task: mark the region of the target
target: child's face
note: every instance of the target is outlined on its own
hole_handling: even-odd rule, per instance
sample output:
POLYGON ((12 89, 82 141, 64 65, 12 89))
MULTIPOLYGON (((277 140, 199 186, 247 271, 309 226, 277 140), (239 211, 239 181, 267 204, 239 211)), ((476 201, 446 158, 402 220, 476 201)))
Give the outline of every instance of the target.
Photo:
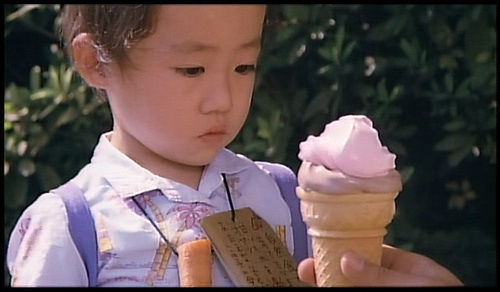
POLYGON ((147 155, 157 155, 167 160, 185 165, 199 166, 208 164, 220 150, 233 140, 241 128, 248 114, 255 78, 255 68, 260 49, 262 28, 265 11, 264 6, 238 5, 234 6, 178 5, 162 5, 158 12, 155 30, 151 35, 135 44, 127 53, 132 64, 119 65, 113 62, 109 68, 109 75, 106 90, 114 116, 114 131, 112 143, 134 159, 147 155))

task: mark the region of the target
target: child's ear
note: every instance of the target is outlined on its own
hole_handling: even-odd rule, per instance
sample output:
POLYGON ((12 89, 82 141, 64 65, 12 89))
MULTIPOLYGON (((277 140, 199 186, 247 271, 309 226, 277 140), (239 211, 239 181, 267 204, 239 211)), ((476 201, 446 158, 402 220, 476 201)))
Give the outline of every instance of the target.
POLYGON ((90 34, 86 33, 80 33, 72 40, 72 54, 75 66, 80 74, 90 86, 97 88, 104 89, 107 83, 107 79, 104 71, 104 67, 99 60, 98 51, 90 34))

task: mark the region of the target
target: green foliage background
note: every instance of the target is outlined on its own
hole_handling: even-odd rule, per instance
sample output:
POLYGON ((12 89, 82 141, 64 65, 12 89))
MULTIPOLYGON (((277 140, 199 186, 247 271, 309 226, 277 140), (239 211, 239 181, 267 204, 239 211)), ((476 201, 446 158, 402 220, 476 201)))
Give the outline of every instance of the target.
MULTIPOLYGON (((297 171, 300 162, 297 157, 299 143, 309 135, 319 135, 326 123, 346 114, 364 114, 370 117, 379 131, 382 142, 398 155, 397 166, 404 178, 404 189, 396 201, 397 212, 386 240, 390 244, 427 255, 451 270, 468 285, 491 286, 496 284, 496 71, 496 5, 270 5, 269 23, 259 67, 253 105, 245 127, 229 148, 255 159, 282 162, 297 171)), ((60 5, 4 5, 5 40, 4 167, 4 228, 5 248, 13 225, 23 209, 39 195, 72 177, 89 159, 100 133, 112 129, 108 105, 99 101, 75 73, 63 52, 58 34, 60 5)), ((7 285, 10 276, 5 272, 7 285)))

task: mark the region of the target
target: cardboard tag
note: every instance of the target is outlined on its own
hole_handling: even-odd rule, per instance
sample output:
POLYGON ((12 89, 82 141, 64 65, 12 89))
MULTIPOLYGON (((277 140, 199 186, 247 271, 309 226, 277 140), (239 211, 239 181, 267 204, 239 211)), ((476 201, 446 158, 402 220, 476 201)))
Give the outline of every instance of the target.
POLYGON ((201 219, 201 226, 211 241, 215 251, 231 279, 236 286, 243 287, 265 286, 269 287, 282 286, 309 286, 305 283, 300 281, 297 274, 297 263, 295 259, 289 252, 286 246, 273 230, 271 226, 249 208, 235 210, 235 222, 231 221, 231 211, 213 214, 201 219))

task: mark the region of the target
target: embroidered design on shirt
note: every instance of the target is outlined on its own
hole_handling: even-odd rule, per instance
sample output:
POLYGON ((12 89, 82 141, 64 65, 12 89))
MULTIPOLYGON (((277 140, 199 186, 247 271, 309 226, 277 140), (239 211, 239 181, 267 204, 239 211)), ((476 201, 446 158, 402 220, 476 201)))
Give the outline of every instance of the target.
POLYGON ((201 225, 200 227, 199 221, 206 216, 211 214, 214 212, 212 207, 206 204, 202 203, 194 202, 196 203, 181 203, 176 205, 170 209, 167 213, 167 215, 173 212, 177 212, 176 216, 178 221, 183 221, 184 229, 190 229, 194 227, 201 230, 201 225))
MULTIPOLYGON (((163 196, 159 189, 136 196, 135 198, 142 208, 149 211, 162 233, 167 237, 173 237, 169 241, 173 246, 177 246, 180 239, 186 230, 192 230, 195 238, 200 238, 205 236, 199 223, 200 219, 210 214, 214 213, 214 207, 208 204, 196 202, 192 203, 180 203, 176 204, 165 213, 163 213, 153 199, 158 196, 163 196), (174 231, 173 236, 167 236, 174 231)), ((152 287, 156 281, 164 280, 168 265, 172 252, 165 242, 161 240, 154 256, 152 265, 147 274, 144 281, 152 287)), ((143 216, 142 212, 136 204, 131 200, 127 200, 127 206, 139 215, 143 216)))
POLYGON ((104 220, 103 216, 100 214, 98 215, 97 226, 97 232, 98 244, 99 252, 101 253, 105 253, 113 249, 113 245, 107 229, 104 220))
MULTIPOLYGON (((213 213, 212 207, 206 204, 200 203, 183 203, 177 204, 170 208, 167 213, 163 216, 156 205, 151 201, 147 201, 149 207, 153 210, 157 209, 157 212, 153 212, 157 221, 160 218, 164 220, 159 224, 170 224, 174 226, 180 224, 181 225, 175 234, 171 242, 176 247, 180 238, 184 231, 190 229, 198 229, 196 233, 201 233, 201 228, 199 225, 199 220, 209 214, 213 213)), ((147 277, 146 281, 149 285, 153 285, 156 280, 163 280, 172 251, 162 242, 157 250, 154 260, 154 263, 147 277)), ((166 228, 161 228, 162 230, 166 230, 166 228)))
POLYGON ((31 222, 31 218, 26 218, 19 224, 21 224, 18 230, 22 235, 23 237, 27 235, 26 239, 23 238, 22 241, 27 240, 27 243, 24 249, 19 251, 22 259, 13 266, 12 275, 12 281, 11 279, 12 286, 16 286, 18 283, 17 272, 18 268, 25 265, 28 257, 34 248, 37 247, 37 243, 40 234, 42 230, 42 226, 38 226, 30 233, 28 233, 29 223, 31 222))
POLYGON ((21 235, 23 238, 26 233, 30 225, 31 219, 31 217, 26 218, 22 219, 19 226, 18 231, 21 235))
MULTIPOLYGON (((231 195, 232 198, 235 199, 239 198, 243 195, 242 194, 239 190, 238 192, 237 183, 238 185, 240 181, 240 177, 235 177, 227 176, 227 182, 230 189, 231 195)), ((213 192, 215 197, 216 196, 221 197, 227 200, 227 193, 224 184, 222 184, 213 192)))
MULTIPOLYGON (((42 226, 38 226, 30 233, 27 233, 27 229, 26 231, 25 229, 25 236, 27 234, 27 243, 21 258, 22 259, 20 263, 24 263, 30 254, 33 249, 37 246, 37 242, 39 238, 40 234, 42 230, 42 226)), ((25 240, 24 238, 23 241, 25 240)))
MULTIPOLYGON (((147 201, 151 201, 151 199, 157 196, 161 196, 162 195, 160 191, 156 190, 154 191, 147 192, 137 196, 136 197, 137 200, 142 207, 144 207, 147 205, 147 201)), ((127 207, 133 211, 135 213, 140 216, 144 216, 142 212, 139 208, 134 202, 133 200, 129 199, 126 202, 127 207)))
POLYGON ((117 277, 105 278, 101 280, 100 279, 99 285, 109 285, 110 283, 114 283, 133 282, 142 282, 142 279, 138 278, 140 277, 132 276, 119 276, 117 277))
MULTIPOLYGON (((153 264, 151 268, 146 277, 146 283, 149 285, 153 285, 156 280, 160 280, 164 279, 165 274, 168 263, 172 252, 168 247, 166 243, 160 240, 160 244, 155 254, 153 264)), ((156 196, 162 193, 158 190, 151 195, 149 193, 142 196, 144 204, 151 210, 160 230, 165 234, 167 234, 166 218, 156 204, 152 201, 152 197, 156 196)), ((178 238, 173 240, 174 247, 176 245, 178 238)))
MULTIPOLYGON (((171 255, 171 251, 163 240, 160 240, 160 243, 155 253, 152 265, 144 280, 149 285, 154 285, 155 280, 160 280, 164 278, 167 265, 171 255)), ((144 209, 149 209, 152 213, 162 233, 168 234, 166 223, 166 219, 157 205, 153 201, 153 197, 162 196, 161 190, 154 190, 142 194, 135 197, 138 203, 144 209)), ((141 216, 145 216, 133 200, 127 200, 126 204, 132 211, 141 216)), ((172 244, 176 245, 176 239, 172 244)))
POLYGON ((152 286, 156 280, 160 280, 164 278, 166 269, 171 253, 171 251, 165 243, 161 242, 156 252, 153 263, 146 277, 145 281, 147 284, 152 286))

